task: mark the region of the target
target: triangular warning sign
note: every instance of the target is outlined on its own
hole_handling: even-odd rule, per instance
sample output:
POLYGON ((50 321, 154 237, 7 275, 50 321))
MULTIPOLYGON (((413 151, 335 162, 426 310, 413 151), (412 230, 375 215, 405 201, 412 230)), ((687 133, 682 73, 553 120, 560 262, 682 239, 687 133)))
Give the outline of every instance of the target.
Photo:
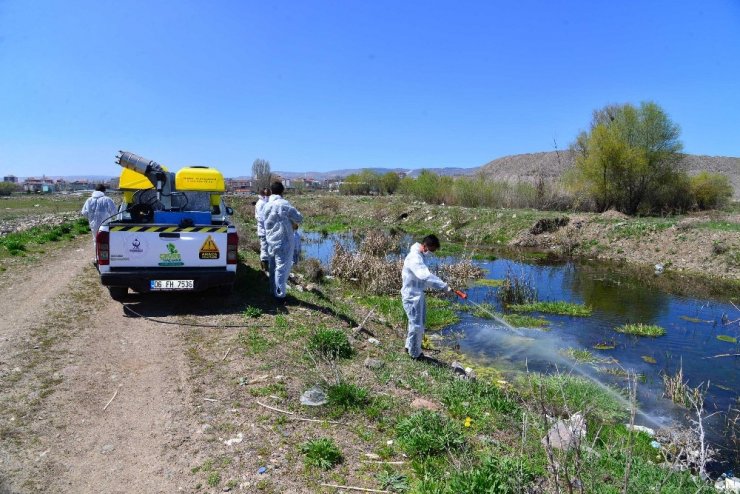
POLYGON ((211 236, 209 234, 207 238, 201 247, 200 250, 202 252, 219 252, 219 250, 211 236))
POLYGON ((219 259, 220 255, 218 248, 210 235, 206 239, 200 249, 199 254, 200 259, 212 260, 219 259))

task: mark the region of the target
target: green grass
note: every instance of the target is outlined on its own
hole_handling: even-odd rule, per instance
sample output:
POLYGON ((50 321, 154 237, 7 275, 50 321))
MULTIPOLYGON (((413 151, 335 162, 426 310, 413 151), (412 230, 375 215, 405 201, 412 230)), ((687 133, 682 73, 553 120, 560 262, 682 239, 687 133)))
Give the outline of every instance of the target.
POLYGON ((582 317, 589 317, 592 313, 592 309, 582 304, 577 304, 560 301, 554 302, 537 302, 525 304, 521 304, 508 306, 509 309, 515 312, 537 312, 571 316, 582 317))
POLYGON ((261 309, 256 307, 249 306, 244 310, 243 315, 245 319, 258 318, 263 314, 261 313, 263 313, 261 309))
POLYGON ((11 233, 0 237, 0 253, 3 247, 10 255, 20 255, 27 251, 31 245, 42 245, 48 242, 53 242, 71 239, 78 235, 90 232, 87 220, 81 217, 80 219, 55 226, 43 226, 33 227, 27 230, 21 232, 11 233))
POLYGON ((504 494, 515 494, 530 492, 529 486, 538 478, 543 476, 545 472, 543 465, 526 456, 490 454, 484 454, 474 465, 461 468, 440 469, 434 464, 412 492, 431 494, 485 494, 489 493, 504 494))
POLYGON ((737 338, 727 335, 718 335, 716 338, 721 341, 736 344, 737 342, 737 338))
POLYGON ((736 232, 740 232, 740 223, 724 221, 718 221, 714 220, 696 224, 696 228, 706 229, 716 231, 736 232))
POLYGON ((324 327, 320 327, 309 337, 308 348, 331 360, 343 358, 350 358, 354 353, 346 335, 342 330, 330 329, 324 327))
POLYGON ((427 410, 422 410, 400 420, 396 427, 397 443, 412 458, 443 454, 462 448, 465 443, 461 425, 440 414, 427 410))
MULTIPOLYGON (((677 218, 657 218, 645 217, 645 218, 622 220, 615 223, 607 234, 611 239, 618 238, 633 238, 642 237, 647 235, 665 230, 674 226, 677 222, 677 218)), ((610 219, 609 223, 614 223, 610 219)))
POLYGON ((660 326, 638 323, 633 324, 626 324, 615 328, 615 331, 626 334, 649 337, 658 337, 666 334, 666 330, 660 326))
POLYGON ((477 430, 479 424, 483 427, 494 426, 505 419, 514 420, 521 416, 521 411, 514 399, 498 388, 491 384, 480 381, 472 381, 455 379, 444 383, 439 392, 441 399, 451 416, 463 422, 469 417, 477 430))
POLYGON ((242 331, 237 334, 237 342, 246 350, 249 355, 255 355, 263 353, 272 346, 271 342, 261 334, 259 329, 255 328, 250 328, 245 331, 242 331))
POLYGON ((340 409, 344 411, 351 409, 358 409, 368 404, 369 400, 369 394, 366 388, 345 382, 330 386, 327 391, 327 396, 329 405, 340 409))
POLYGON ((618 390, 608 390, 589 379, 583 377, 563 374, 557 375, 549 375, 529 374, 517 379, 516 382, 525 400, 543 405, 550 416, 566 416, 577 411, 585 413, 586 417, 609 423, 624 419, 628 416, 626 405, 622 400, 618 390))
POLYGON ((324 470, 328 470, 342 462, 343 458, 340 450, 331 438, 318 438, 304 442, 300 447, 300 452, 305 456, 304 463, 308 466, 317 467, 324 470))
POLYGON ((512 326, 518 328, 524 328, 543 329, 550 325, 550 323, 547 319, 520 314, 507 314, 502 316, 505 321, 512 326))
POLYGON ((35 215, 33 216, 55 213, 80 212, 85 201, 89 196, 89 192, 78 196, 55 194, 15 194, 0 200, 0 221, 5 221, 35 215))
MULTIPOLYGON (((395 325, 402 326, 406 324, 406 315, 401 301, 400 296, 376 295, 367 295, 359 298, 358 301, 363 305, 370 308, 374 308, 377 314, 381 315, 395 325)), ((455 310, 455 305, 450 300, 446 299, 428 296, 426 299, 427 315, 426 320, 426 329, 431 330, 438 330, 453 324, 459 321, 459 317, 455 310)))

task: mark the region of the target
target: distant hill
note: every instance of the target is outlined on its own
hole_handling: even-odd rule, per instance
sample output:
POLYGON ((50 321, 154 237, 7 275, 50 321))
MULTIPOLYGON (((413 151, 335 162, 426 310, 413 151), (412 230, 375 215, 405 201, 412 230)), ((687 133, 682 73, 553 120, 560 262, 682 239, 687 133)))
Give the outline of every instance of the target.
MULTIPOLYGON (((573 155, 568 151, 531 153, 507 156, 496 159, 482 166, 479 170, 487 176, 496 180, 507 181, 534 181, 537 176, 541 175, 547 179, 559 178, 567 168, 571 167, 574 161, 573 155)), ((684 155, 686 170, 689 175, 694 175, 702 171, 707 171, 724 174, 728 176, 734 188, 734 199, 740 199, 740 158, 697 155, 684 155)))
POLYGON ((443 167, 445 168, 423 168, 418 169, 398 168, 370 168, 348 169, 342 169, 325 172, 293 172, 275 171, 272 172, 285 178, 304 178, 306 177, 321 180, 333 178, 337 177, 342 178, 352 174, 359 173, 364 170, 369 170, 380 174, 384 174, 390 172, 398 173, 402 172, 412 177, 417 177, 424 169, 429 170, 439 175, 457 176, 474 174, 477 170, 476 168, 443 167))

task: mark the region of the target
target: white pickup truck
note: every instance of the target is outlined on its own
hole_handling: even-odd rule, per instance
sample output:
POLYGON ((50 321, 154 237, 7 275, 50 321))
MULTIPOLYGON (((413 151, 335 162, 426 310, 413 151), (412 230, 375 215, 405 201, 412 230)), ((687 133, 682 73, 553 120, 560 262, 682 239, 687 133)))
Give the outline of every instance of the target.
POLYGON ((156 163, 123 151, 117 161, 123 168, 119 185, 125 194, 117 215, 101 226, 96 237, 97 249, 97 262, 102 284, 108 287, 111 297, 116 300, 124 300, 130 288, 140 293, 156 291, 198 291, 215 288, 222 292, 230 292, 235 281, 238 258, 238 236, 235 226, 228 220, 233 211, 224 203, 221 195, 225 190, 224 178, 218 170, 205 167, 189 167, 172 174, 156 163))

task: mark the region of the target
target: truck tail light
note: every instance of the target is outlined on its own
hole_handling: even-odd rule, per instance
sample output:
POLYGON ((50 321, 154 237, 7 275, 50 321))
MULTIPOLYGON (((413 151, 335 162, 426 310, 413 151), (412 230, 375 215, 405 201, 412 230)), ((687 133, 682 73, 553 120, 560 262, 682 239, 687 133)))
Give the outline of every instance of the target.
POLYGON ((227 252, 226 256, 227 264, 238 264, 238 234, 235 232, 231 232, 227 234, 227 252))
POLYGON ((110 258, 109 255, 109 231, 98 231, 96 238, 96 254, 98 262, 98 265, 109 265, 110 258))

